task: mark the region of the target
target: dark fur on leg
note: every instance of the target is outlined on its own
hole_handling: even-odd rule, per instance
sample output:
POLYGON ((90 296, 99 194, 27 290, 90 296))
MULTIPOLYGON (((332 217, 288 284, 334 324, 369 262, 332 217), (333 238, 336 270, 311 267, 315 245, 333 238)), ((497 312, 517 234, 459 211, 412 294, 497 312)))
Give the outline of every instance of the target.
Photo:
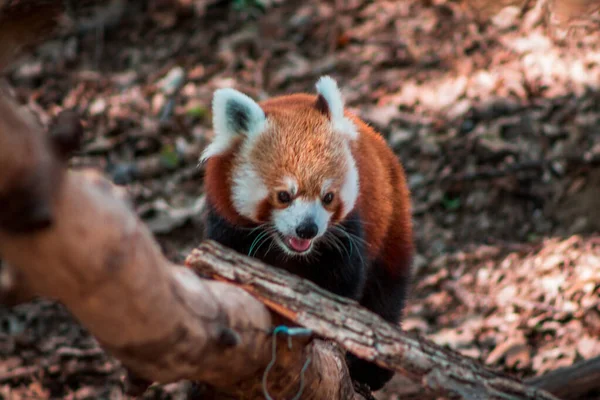
MULTIPOLYGON (((379 315, 387 321, 393 323, 399 323, 401 318, 409 283, 408 272, 398 277, 391 276, 383 263, 375 261, 366 284, 363 296, 360 301, 361 304, 370 310, 379 315)), ((348 353, 346 357, 350 372, 352 378, 362 383, 366 383, 370 387, 372 391, 376 391, 382 388, 394 376, 394 372, 383 368, 366 360, 360 359, 352 354, 348 353)), ((399 270, 402 271, 408 271, 408 267, 399 270)))
POLYGON ((373 363, 357 357, 350 353, 346 353, 346 360, 349 370, 351 378, 360 383, 368 385, 371 391, 377 391, 384 387, 394 376, 395 372, 390 370, 385 369, 373 363))

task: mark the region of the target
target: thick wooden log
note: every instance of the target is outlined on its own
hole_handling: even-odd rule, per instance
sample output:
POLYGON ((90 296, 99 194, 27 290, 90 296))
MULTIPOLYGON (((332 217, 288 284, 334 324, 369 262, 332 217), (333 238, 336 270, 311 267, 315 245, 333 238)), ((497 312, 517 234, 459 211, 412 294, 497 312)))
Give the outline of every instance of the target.
POLYGON ((275 312, 304 327, 311 329, 320 337, 334 340, 359 357, 374 361, 381 366, 391 369, 421 383, 425 389, 435 393, 448 393, 467 399, 555 399, 551 395, 540 390, 526 386, 516 379, 490 370, 478 363, 453 351, 442 348, 423 338, 404 333, 399 327, 389 323, 350 300, 342 298, 320 288, 310 282, 283 271, 277 270, 258 261, 236 253, 212 241, 206 241, 188 257, 186 264, 204 276, 239 286, 253 295, 275 312))

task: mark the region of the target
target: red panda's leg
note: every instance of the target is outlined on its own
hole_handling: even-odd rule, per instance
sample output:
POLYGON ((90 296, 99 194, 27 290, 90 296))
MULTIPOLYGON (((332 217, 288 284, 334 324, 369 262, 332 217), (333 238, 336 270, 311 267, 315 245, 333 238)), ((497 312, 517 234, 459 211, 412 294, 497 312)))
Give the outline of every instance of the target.
POLYGON ((398 165, 392 169, 391 181, 395 184, 396 189, 393 195, 393 210, 390 220, 390 224, 382 247, 370 270, 363 296, 361 300, 361 304, 381 316, 389 322, 396 323, 400 321, 411 277, 412 262, 414 251, 414 244, 410 206, 410 196, 402 168, 398 165))
MULTIPOLYGON (((379 315, 387 321, 393 323, 400 323, 401 318, 409 285, 410 277, 408 272, 402 273, 398 275, 390 274, 389 268, 380 261, 373 263, 363 294, 360 304, 379 315)), ((381 389, 393 376, 394 372, 380 367, 372 363, 349 354, 347 358, 350 370, 351 377, 360 382, 368 384, 371 390, 374 391, 381 389)))
POLYGON ((411 278, 409 267, 396 273, 390 273, 389 267, 377 260, 372 266, 360 303, 365 307, 377 314, 387 321, 393 323, 400 323, 411 278))
MULTIPOLYGON (((389 233, 381 257, 372 263, 360 303, 389 322, 396 324, 400 323, 411 278, 411 269, 413 250, 411 227, 408 222, 408 216, 401 215, 406 218, 398 218, 398 222, 405 222, 394 225, 394 229, 389 233)), ((381 389, 394 375, 393 371, 387 370, 369 362, 350 355, 348 359, 351 375, 354 379, 368 384, 373 391, 381 389)))

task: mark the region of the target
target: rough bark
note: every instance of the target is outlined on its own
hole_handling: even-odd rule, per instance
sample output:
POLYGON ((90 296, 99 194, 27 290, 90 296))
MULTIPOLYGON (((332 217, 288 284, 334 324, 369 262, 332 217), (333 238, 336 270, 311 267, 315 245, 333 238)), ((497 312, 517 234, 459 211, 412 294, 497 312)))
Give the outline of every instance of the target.
POLYGON ((300 279, 284 271, 275 270, 258 261, 233 252, 212 241, 206 241, 188 257, 186 264, 204 276, 239 286, 257 298, 272 310, 297 324, 310 329, 321 337, 334 340, 352 353, 418 381, 427 389, 433 392, 448 393, 468 399, 550 399, 554 397, 540 390, 525 386, 516 379, 490 370, 476 362, 455 352, 442 348, 423 338, 406 334, 398 327, 388 323, 378 316, 361 307, 355 302, 334 295, 305 280, 300 279))

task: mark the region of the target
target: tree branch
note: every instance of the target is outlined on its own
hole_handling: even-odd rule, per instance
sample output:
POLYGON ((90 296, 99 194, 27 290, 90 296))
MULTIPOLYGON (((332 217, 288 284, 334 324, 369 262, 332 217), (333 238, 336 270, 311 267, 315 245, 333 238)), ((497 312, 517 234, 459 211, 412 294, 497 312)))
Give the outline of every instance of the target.
POLYGON ((186 263, 204 276, 237 285, 253 295, 275 312, 300 325, 311 329, 321 337, 334 340, 348 350, 360 357, 374 361, 381 366, 391 369, 421 383, 425 388, 433 392, 449 393, 468 399, 554 399, 551 395, 540 390, 527 387, 514 378, 489 370, 473 360, 463 356, 456 352, 444 349, 423 338, 406 334, 398 327, 388 323, 378 316, 361 307, 355 302, 334 295, 305 280, 300 279, 284 271, 276 270, 256 260, 234 253, 213 241, 206 241, 190 254, 186 263))

